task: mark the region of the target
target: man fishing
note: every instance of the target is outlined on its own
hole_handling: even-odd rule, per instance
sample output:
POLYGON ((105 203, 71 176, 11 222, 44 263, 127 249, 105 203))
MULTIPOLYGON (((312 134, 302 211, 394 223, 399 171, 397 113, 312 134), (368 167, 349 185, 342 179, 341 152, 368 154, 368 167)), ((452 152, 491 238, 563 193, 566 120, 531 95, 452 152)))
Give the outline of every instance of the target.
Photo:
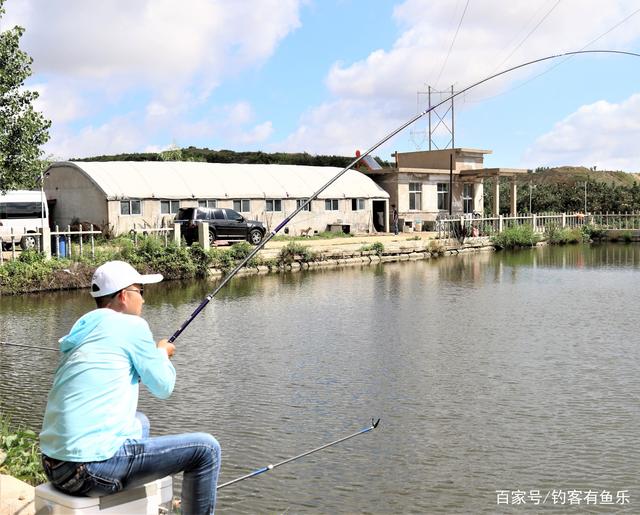
POLYGON ((69 334, 59 340, 62 355, 48 399, 40 440, 44 470, 52 484, 68 495, 95 497, 110 494, 184 471, 181 509, 184 514, 214 513, 217 481, 222 453, 218 442, 210 434, 198 433, 149 437, 149 421, 145 415, 137 411, 139 381, 155 396, 164 400, 171 395, 175 382, 175 370, 170 360, 176 347, 165 339, 155 342, 147 322, 140 317, 144 302, 143 285, 162 281, 162 274, 140 275, 128 262, 110 261, 97 268, 92 279, 91 293, 98 307, 83 316, 74 324, 69 334))

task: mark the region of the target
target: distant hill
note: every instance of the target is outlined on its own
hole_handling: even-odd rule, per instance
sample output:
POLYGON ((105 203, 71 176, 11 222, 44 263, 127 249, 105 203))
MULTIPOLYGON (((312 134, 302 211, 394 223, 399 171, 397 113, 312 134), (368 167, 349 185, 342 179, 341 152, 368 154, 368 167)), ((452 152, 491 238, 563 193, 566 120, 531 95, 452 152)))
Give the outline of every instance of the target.
POLYGON ((630 173, 619 171, 594 170, 584 167, 576 167, 564 166, 553 168, 538 168, 531 176, 527 176, 527 181, 530 177, 534 184, 564 184, 568 186, 575 186, 579 183, 589 182, 594 183, 600 182, 612 186, 631 186, 640 183, 640 174, 630 173))
MULTIPOLYGON (((134 153, 96 156, 78 159, 72 159, 72 161, 189 161, 217 163, 264 164, 275 164, 298 165, 321 166, 346 167, 355 157, 328 155, 313 155, 306 153, 268 153, 259 151, 243 152, 237 152, 229 150, 213 150, 206 148, 198 148, 191 146, 186 148, 170 150, 158 153, 134 153)), ((383 166, 391 166, 390 163, 375 158, 383 166)))

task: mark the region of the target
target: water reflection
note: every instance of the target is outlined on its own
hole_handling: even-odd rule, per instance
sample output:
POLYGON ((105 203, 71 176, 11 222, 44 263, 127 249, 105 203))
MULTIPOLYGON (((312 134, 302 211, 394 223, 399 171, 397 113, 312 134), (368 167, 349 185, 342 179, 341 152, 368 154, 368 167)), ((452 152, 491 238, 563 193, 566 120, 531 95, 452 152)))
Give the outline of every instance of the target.
MULTIPOLYGON (((640 452, 633 443, 640 423, 638 362, 640 353, 635 330, 638 250, 634 245, 543 247, 531 251, 465 254, 430 261, 391 263, 375 266, 235 278, 177 340, 177 388, 170 401, 158 401, 143 393, 140 406, 150 415, 155 434, 199 430, 213 432, 223 444, 223 481, 365 427, 372 416, 383 418, 377 431, 222 492, 219 509, 236 513, 273 512, 495 513, 495 489, 631 489, 632 503, 638 495, 640 452)), ((53 344, 92 303, 85 292, 2 298, 1 339, 24 343, 53 344)), ((47 390, 58 358, 53 354, 0 347, 0 407, 39 428, 47 390)), ((162 283, 148 288, 146 315, 156 337, 171 335, 216 285, 215 281, 162 283)), ((619 511, 637 512, 637 502, 619 511)))

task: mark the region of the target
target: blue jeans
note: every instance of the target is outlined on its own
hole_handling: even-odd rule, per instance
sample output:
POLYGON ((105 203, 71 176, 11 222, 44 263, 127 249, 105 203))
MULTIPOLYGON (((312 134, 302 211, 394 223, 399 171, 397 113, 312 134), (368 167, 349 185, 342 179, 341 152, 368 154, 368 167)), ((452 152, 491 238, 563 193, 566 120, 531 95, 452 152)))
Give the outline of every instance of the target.
POLYGON ((182 495, 181 509, 183 514, 209 514, 214 512, 216 498, 216 489, 221 460, 221 449, 215 438, 205 433, 190 433, 149 438, 149 422, 146 416, 137 412, 136 417, 142 422, 143 434, 141 439, 127 439, 113 457, 103 461, 80 463, 59 461, 43 456, 43 465, 48 478, 57 488, 70 495, 95 497, 115 493, 124 489, 141 485, 156 479, 183 472, 182 495))

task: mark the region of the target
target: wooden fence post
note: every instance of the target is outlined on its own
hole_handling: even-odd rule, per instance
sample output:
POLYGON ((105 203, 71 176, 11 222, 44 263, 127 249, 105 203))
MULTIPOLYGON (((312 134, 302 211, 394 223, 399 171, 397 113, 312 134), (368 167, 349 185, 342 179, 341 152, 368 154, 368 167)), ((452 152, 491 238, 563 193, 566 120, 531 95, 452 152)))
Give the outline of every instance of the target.
POLYGON ((90 226, 91 233, 90 237, 91 245, 91 254, 92 258, 95 258, 95 249, 94 230, 94 226, 92 223, 90 226))
POLYGON ((51 249, 51 232, 49 227, 42 227, 42 251, 44 255, 46 260, 50 260, 52 256, 51 249))
POLYGON ((198 225, 198 236, 199 242, 202 247, 205 251, 209 250, 210 246, 209 239, 209 225, 206 221, 198 225))
POLYGON ((176 223, 173 224, 174 228, 174 243, 179 247, 181 244, 181 239, 180 224, 176 223))

